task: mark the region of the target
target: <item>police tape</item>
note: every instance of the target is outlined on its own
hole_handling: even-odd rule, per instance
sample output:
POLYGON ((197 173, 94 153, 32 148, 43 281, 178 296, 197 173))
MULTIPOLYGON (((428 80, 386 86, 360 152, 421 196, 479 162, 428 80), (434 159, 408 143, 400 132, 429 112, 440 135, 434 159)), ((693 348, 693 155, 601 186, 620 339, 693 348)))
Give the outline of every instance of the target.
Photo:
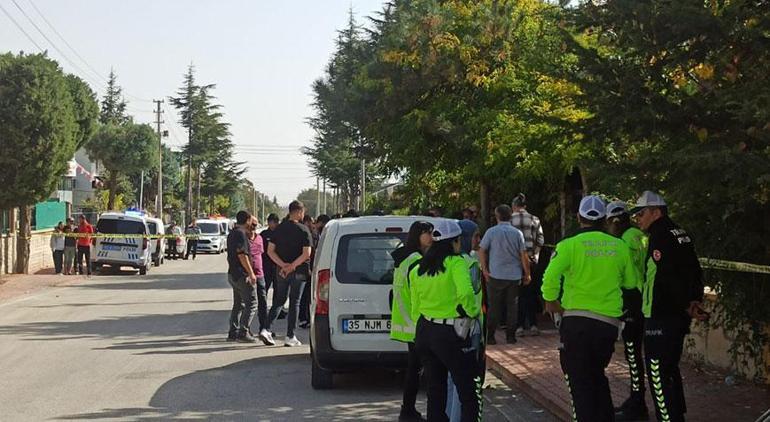
POLYGON ((178 235, 172 234, 119 234, 93 233, 67 233, 55 234, 45 233, 45 235, 51 235, 52 237, 88 238, 94 239, 95 238, 112 238, 119 239, 123 238, 134 239, 161 239, 159 238, 174 239, 178 238, 197 239, 203 237, 203 235, 192 235, 182 234, 178 235))
POLYGON ((740 262, 739 262, 708 258, 698 258, 703 268, 720 270, 729 271, 742 272, 764 274, 770 274, 770 266, 740 262))

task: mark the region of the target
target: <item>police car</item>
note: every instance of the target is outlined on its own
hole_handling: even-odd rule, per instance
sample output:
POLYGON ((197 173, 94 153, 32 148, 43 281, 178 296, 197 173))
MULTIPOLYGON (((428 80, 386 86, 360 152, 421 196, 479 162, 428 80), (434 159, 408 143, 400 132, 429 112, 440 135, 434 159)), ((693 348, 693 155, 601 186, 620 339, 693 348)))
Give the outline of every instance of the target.
POLYGON ((145 275, 152 264, 152 250, 151 243, 146 236, 150 233, 145 216, 140 212, 126 212, 122 213, 116 212, 105 213, 100 216, 96 225, 96 233, 107 236, 95 238, 95 246, 91 257, 92 267, 99 272, 104 266, 117 267, 131 267, 139 270, 140 275, 145 275))
POLYGON ((227 222, 221 219, 197 219, 196 223, 201 232, 200 236, 197 243, 197 252, 199 253, 204 252, 221 253, 226 250, 227 222))
POLYGON ((311 374, 311 386, 317 389, 332 388, 334 372, 352 371, 374 367, 400 369, 407 366, 407 345, 390 339, 393 270, 394 262, 390 254, 405 242, 410 226, 416 221, 436 222, 436 218, 412 216, 368 216, 356 218, 345 218, 331 221, 325 226, 317 247, 311 281, 312 285, 310 344, 312 361, 311 374))

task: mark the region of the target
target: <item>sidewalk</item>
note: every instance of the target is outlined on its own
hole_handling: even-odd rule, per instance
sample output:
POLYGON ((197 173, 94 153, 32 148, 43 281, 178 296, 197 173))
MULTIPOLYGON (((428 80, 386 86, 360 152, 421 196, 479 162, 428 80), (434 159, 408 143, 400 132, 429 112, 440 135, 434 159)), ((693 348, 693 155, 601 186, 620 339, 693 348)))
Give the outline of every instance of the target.
POLYGON ((41 270, 34 274, 14 274, 2 275, 0 278, 0 303, 5 302, 11 299, 31 293, 53 287, 71 284, 84 281, 88 277, 77 275, 71 275, 67 276, 54 274, 53 269, 41 270))
MULTIPOLYGON (((504 345, 505 335, 498 331, 497 336, 498 345, 487 346, 488 367, 505 382, 514 386, 562 420, 568 421, 571 413, 569 396, 559 362, 558 344, 559 338, 556 330, 542 330, 541 336, 520 338, 515 345, 504 345)), ((770 407, 770 389, 740 381, 730 387, 724 381, 726 375, 711 369, 697 370, 684 362, 681 367, 688 410, 687 419, 694 421, 754 421, 770 407)), ((606 372, 609 379, 614 403, 619 406, 628 394, 628 368, 623 356, 622 344, 617 342, 612 361, 606 372)), ((648 392, 647 403, 652 415, 651 420, 655 420, 651 399, 648 392)))

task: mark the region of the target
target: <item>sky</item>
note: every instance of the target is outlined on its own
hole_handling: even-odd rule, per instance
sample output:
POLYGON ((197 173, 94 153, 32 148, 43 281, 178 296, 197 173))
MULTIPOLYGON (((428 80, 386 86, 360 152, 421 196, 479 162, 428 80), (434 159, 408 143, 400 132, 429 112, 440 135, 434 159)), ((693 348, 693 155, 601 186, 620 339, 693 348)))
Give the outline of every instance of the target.
POLYGON ((280 204, 288 204, 302 189, 315 187, 315 179, 299 149, 310 144, 314 134, 304 121, 313 114, 311 83, 321 76, 334 48, 337 31, 346 27, 350 7, 359 21, 382 8, 383 0, 294 0, 290 1, 242 0, 130 0, 0 0, 0 52, 33 52, 43 49, 69 73, 76 74, 88 82, 100 98, 103 94, 110 69, 115 71, 128 103, 128 110, 138 123, 151 123, 155 121, 153 99, 164 99, 164 128, 171 135, 163 141, 175 149, 185 142, 185 131, 178 123, 179 116, 167 101, 182 84, 182 77, 190 64, 194 64, 199 84, 217 84, 214 93, 223 107, 235 144, 235 160, 247 162, 247 176, 263 193, 276 196, 280 204), (32 41, 5 14, 9 13, 32 41))

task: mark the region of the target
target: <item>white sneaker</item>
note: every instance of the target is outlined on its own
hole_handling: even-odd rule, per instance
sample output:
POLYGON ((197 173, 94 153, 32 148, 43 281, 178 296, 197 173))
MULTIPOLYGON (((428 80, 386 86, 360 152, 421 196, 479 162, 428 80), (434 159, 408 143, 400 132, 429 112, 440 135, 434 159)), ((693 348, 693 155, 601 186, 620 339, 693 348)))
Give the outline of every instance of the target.
POLYGON ((287 337, 284 342, 284 346, 289 347, 301 346, 303 344, 297 339, 296 335, 291 337, 287 337))
POLYGON ((536 326, 531 326, 533 327, 530 327, 528 335, 533 336, 538 336, 540 335, 540 331, 539 330, 536 326))
POLYGON ((522 327, 518 327, 515 332, 515 336, 518 337, 523 337, 527 335, 522 327))
POLYGON ((266 345, 270 345, 271 346, 276 345, 271 333, 268 330, 264 329, 260 331, 259 336, 260 340, 266 345))

